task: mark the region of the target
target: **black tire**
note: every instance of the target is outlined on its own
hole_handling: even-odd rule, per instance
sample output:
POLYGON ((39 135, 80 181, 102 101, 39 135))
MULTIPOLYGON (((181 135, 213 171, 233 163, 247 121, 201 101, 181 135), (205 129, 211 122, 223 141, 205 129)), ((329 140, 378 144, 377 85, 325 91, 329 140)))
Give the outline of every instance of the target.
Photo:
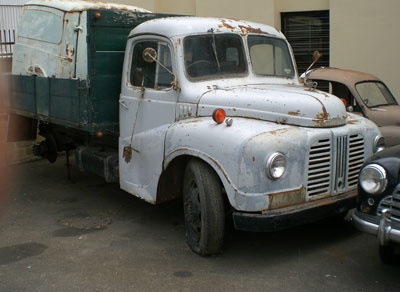
POLYGON ((395 263, 396 260, 395 247, 392 243, 387 244, 389 245, 384 246, 380 245, 379 248, 379 253, 381 261, 386 264, 391 264, 395 263))
POLYGON ((220 253, 223 245, 225 229, 225 219, 224 202, 221 189, 221 184, 217 175, 206 163, 196 159, 192 159, 187 164, 184 176, 183 189, 183 197, 185 224, 186 241, 189 247, 196 253, 203 256, 213 255, 220 253))

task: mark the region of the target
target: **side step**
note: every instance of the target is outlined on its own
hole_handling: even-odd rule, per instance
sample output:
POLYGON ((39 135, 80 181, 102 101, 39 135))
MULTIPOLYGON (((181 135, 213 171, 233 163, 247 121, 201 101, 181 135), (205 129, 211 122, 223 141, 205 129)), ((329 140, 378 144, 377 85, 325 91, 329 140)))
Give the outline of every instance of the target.
POLYGON ((75 159, 78 166, 81 171, 87 171, 94 174, 98 175, 104 178, 106 182, 112 183, 113 182, 119 182, 119 173, 118 156, 118 152, 114 151, 110 151, 104 150, 98 147, 91 147, 79 146, 75 151, 75 159))

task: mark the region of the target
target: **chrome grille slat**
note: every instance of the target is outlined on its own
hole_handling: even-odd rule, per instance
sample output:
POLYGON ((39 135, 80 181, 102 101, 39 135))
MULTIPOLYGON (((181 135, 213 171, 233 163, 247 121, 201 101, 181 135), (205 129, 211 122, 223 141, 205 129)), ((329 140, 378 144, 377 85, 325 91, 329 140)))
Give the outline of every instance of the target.
POLYGON ((378 207, 378 215, 381 216, 383 208, 388 210, 388 218, 392 221, 398 223, 400 223, 400 184, 399 184, 392 195, 385 198, 381 201, 378 207))
POLYGON ((336 138, 336 165, 335 178, 334 191, 337 192, 343 190, 346 186, 346 179, 347 165, 346 160, 347 162, 348 141, 348 137, 346 136, 340 136, 336 138))
POLYGON ((345 135, 332 138, 322 138, 312 144, 309 150, 309 155, 307 169, 307 196, 311 196, 340 193, 356 186, 358 182, 358 176, 361 168, 364 162, 365 151, 364 146, 364 138, 359 134, 354 134, 349 136, 345 135))
POLYGON ((360 135, 351 135, 349 138, 349 150, 348 167, 349 171, 348 178, 348 186, 356 186, 357 184, 357 180, 362 164, 363 166, 364 160, 364 140, 362 136, 360 135))
POLYGON ((320 139, 314 144, 310 147, 308 166, 307 191, 308 196, 314 196, 326 194, 330 192, 331 168, 332 167, 331 140, 329 139, 320 139))

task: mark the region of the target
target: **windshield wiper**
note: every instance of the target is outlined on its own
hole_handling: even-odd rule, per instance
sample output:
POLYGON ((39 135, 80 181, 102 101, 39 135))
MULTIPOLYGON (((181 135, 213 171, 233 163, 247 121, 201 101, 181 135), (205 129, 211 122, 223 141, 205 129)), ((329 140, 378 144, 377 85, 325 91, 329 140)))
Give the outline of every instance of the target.
POLYGON ((212 34, 213 41, 212 44, 213 51, 217 62, 218 69, 220 72, 220 65, 217 52, 216 47, 215 37, 214 30, 212 27, 208 32, 211 32, 212 34))

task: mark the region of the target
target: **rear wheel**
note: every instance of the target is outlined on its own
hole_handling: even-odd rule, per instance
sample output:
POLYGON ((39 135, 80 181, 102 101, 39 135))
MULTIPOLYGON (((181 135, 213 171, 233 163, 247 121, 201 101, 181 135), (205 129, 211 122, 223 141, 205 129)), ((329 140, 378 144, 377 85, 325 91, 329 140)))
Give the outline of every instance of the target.
POLYGON ((203 256, 210 255, 214 255, 220 253, 223 244, 225 228, 225 219, 224 204, 221 185, 219 179, 213 170, 205 163, 199 160, 193 159, 188 162, 184 177, 183 194, 186 240, 188 245, 193 251, 203 256))

